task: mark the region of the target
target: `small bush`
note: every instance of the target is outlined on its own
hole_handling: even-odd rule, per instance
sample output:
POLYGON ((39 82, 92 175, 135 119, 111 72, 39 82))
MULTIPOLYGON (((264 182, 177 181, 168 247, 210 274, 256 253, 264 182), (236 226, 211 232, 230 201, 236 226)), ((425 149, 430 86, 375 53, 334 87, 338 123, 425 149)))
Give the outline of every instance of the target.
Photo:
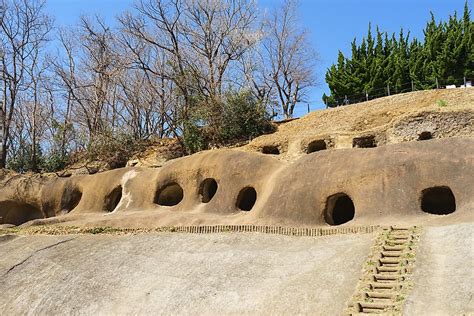
POLYGON ((36 157, 33 159, 32 147, 30 144, 24 143, 19 146, 14 156, 9 159, 7 163, 7 168, 21 173, 29 171, 38 172, 54 172, 65 169, 69 161, 69 157, 68 156, 57 151, 53 151, 49 154, 44 154, 42 148, 38 145, 36 149, 36 157))
POLYGON ((134 139, 132 135, 124 133, 114 135, 111 133, 106 132, 96 136, 87 149, 88 160, 98 160, 106 162, 111 169, 125 167, 128 161, 136 151, 142 150, 143 143, 134 139))
POLYGON ((184 122, 183 142, 186 152, 190 153, 190 154, 198 152, 207 149, 207 146, 205 137, 205 133, 202 127, 198 124, 198 120, 194 118, 191 118, 184 122))
POLYGON ((195 98, 195 107, 187 119, 183 123, 184 130, 183 135, 183 141, 186 151, 191 154, 215 146, 221 146, 251 139, 265 133, 269 133, 274 131, 274 127, 271 123, 270 115, 267 113, 265 105, 257 101, 256 98, 249 92, 246 91, 242 92, 233 92, 226 95, 225 100, 219 100, 208 98, 195 98))
POLYGON ((445 107, 447 106, 447 102, 446 101, 442 99, 438 99, 436 102, 436 105, 440 107, 445 107))
POLYGON ((7 162, 7 168, 21 173, 29 171, 34 171, 36 172, 40 170, 44 159, 41 147, 38 144, 36 147, 36 157, 33 157, 32 145, 28 143, 22 143, 15 152, 12 156, 7 162))
POLYGON ((239 93, 230 93, 227 97, 227 101, 224 107, 222 125, 220 132, 222 140, 225 142, 232 142, 244 140, 248 140, 250 138, 254 138, 265 133, 273 132, 275 127, 271 124, 270 115, 267 113, 265 105, 257 101, 255 97, 249 92, 243 92, 239 93))
POLYGON ((41 167, 42 171, 47 172, 56 172, 65 169, 69 162, 69 158, 67 155, 59 153, 60 152, 52 152, 49 156, 45 158, 41 167))

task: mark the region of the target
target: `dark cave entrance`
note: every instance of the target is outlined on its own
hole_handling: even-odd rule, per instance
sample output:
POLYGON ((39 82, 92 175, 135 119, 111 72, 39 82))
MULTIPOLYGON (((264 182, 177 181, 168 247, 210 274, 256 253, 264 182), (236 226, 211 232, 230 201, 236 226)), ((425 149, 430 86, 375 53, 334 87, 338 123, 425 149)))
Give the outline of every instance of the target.
POLYGON ((319 151, 326 150, 327 149, 327 145, 325 141, 323 140, 317 140, 310 142, 308 145, 306 153, 308 154, 311 153, 319 151))
POLYGON ((77 206, 80 202, 82 198, 82 191, 77 187, 67 187, 64 191, 62 196, 61 199, 61 211, 64 215, 70 212, 77 207, 77 206))
POLYGON ((263 154, 278 155, 280 154, 280 151, 278 147, 276 146, 264 146, 261 151, 262 151, 263 154))
POLYGON ((327 224, 334 225, 340 225, 350 221, 354 218, 355 214, 355 207, 353 202, 351 198, 347 194, 343 193, 338 193, 331 196, 327 199, 324 215, 325 220, 327 224))
POLYGON ((420 141, 433 139, 432 138, 432 133, 427 131, 423 131, 425 132, 421 132, 418 136, 418 140, 420 141))
POLYGON ((257 198, 257 194, 256 190, 252 187, 245 187, 239 192, 236 203, 236 206, 240 209, 244 211, 250 211, 253 207, 255 204, 257 198))
POLYGON ((373 148, 377 147, 376 141, 375 140, 375 136, 371 135, 370 136, 358 137, 353 139, 353 148, 373 148))
POLYGON ((181 186, 175 182, 173 182, 163 186, 163 187, 158 190, 155 196, 154 203, 163 206, 174 206, 178 204, 183 200, 184 194, 183 190, 181 186))
POLYGON ((212 178, 206 178, 201 184, 199 191, 200 197, 201 195, 201 200, 204 204, 210 202, 216 193, 218 188, 218 185, 216 180, 212 178))
POLYGON ((455 196, 449 187, 445 186, 439 186, 428 188, 423 190, 421 196, 421 209, 425 212, 432 214, 439 215, 446 215, 455 212, 456 208, 455 196))
POLYGON ((45 217, 41 210, 37 207, 30 204, 12 201, 5 201, 0 203, 0 224, 7 224, 20 225, 34 219, 41 219, 45 217))
POLYGON ((119 185, 110 192, 105 198, 105 202, 104 204, 107 211, 108 212, 113 212, 120 202, 120 201, 122 197, 122 192, 123 190, 121 185, 119 185))

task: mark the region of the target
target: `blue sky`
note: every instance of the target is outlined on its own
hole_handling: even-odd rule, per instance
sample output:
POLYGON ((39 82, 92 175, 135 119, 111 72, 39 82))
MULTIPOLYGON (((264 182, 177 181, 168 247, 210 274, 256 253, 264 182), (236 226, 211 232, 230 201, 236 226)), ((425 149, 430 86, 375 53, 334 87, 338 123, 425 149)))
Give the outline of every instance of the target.
MULTIPOLYGON (((355 36, 359 40, 366 35, 369 21, 375 29, 376 24, 383 31, 399 33, 400 27, 411 31, 411 37, 423 38, 423 29, 430 16, 430 10, 434 13, 437 20, 446 20, 448 16, 456 11, 462 15, 465 0, 306 0, 300 0, 301 25, 310 31, 312 43, 320 57, 316 70, 319 85, 311 90, 309 94, 309 100, 311 111, 323 107, 321 97, 324 92, 329 93, 324 77, 327 68, 337 60, 338 49, 347 54, 350 50, 350 43, 355 36)), ((109 22, 114 24, 114 18, 122 12, 131 8, 134 0, 47 0, 47 12, 54 17, 57 26, 65 26, 75 24, 81 14, 99 14, 109 22)), ((263 9, 274 6, 279 1, 275 0, 259 0, 259 6, 263 9)), ((306 112, 307 104, 297 105, 296 116, 300 116, 306 112)), ((472 8, 472 1, 468 1, 469 7, 472 8)))

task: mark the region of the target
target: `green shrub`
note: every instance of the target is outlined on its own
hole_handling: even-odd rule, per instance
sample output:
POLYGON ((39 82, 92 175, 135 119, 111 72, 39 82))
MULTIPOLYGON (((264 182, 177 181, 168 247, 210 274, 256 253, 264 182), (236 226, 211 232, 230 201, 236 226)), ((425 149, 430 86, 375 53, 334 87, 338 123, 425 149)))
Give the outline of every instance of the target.
POLYGON ((69 157, 56 151, 54 151, 48 155, 43 154, 42 148, 38 145, 36 151, 36 170, 33 161, 32 152, 32 148, 30 144, 21 144, 16 153, 12 158, 8 160, 7 164, 7 168, 21 173, 22 172, 32 171, 37 172, 55 172, 64 169, 67 165, 69 161, 69 157))
POLYGON ((65 154, 55 151, 54 151, 46 158, 45 158, 41 166, 42 171, 47 172, 56 172, 65 169, 69 162, 69 157, 65 154))
POLYGON ((7 161, 7 169, 13 170, 17 172, 36 171, 41 168, 43 161, 44 157, 43 156, 41 147, 38 144, 36 147, 36 156, 37 157, 33 158, 32 145, 28 143, 21 143, 18 148, 14 155, 7 161), (36 161, 32 160, 35 159, 36 161), (36 164, 36 170, 35 169, 36 164))
POLYGON ((270 115, 267 113, 265 105, 257 101, 255 97, 248 91, 242 92, 232 92, 227 94, 224 100, 208 98, 195 98, 192 111, 187 120, 183 121, 183 141, 186 151, 191 154, 203 150, 210 148, 208 147, 226 145, 250 139, 258 136, 262 134, 274 131, 274 127, 271 123, 270 115))
POLYGON ((183 142, 187 153, 191 154, 207 149, 207 146, 205 138, 205 133, 202 127, 198 125, 198 121, 195 118, 191 118, 184 122, 183 142))
POLYGON ((234 93, 229 93, 226 99, 226 103, 224 107, 222 124, 220 132, 221 137, 224 142, 232 142, 251 139, 266 133, 273 132, 274 128, 271 122, 269 114, 267 113, 265 105, 257 101, 255 97, 250 92, 244 91, 246 92, 234 93))
POLYGON ((442 99, 438 99, 436 102, 436 105, 440 107, 445 107, 447 106, 447 102, 446 101, 442 99))

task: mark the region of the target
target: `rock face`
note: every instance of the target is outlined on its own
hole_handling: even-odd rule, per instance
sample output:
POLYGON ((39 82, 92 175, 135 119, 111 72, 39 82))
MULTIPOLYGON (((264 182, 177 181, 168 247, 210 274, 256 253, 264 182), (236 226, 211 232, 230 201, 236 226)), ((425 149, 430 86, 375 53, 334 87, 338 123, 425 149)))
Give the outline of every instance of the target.
POLYGON ((209 151, 170 161, 159 169, 125 168, 92 175, 50 179, 17 177, 4 184, 0 192, 0 209, 1 223, 17 225, 35 218, 55 218, 42 221, 68 221, 77 225, 106 225, 130 227, 150 227, 166 225, 223 224, 288 224, 301 226, 344 225, 368 225, 406 223, 450 223, 469 218, 474 206, 472 191, 474 184, 474 138, 451 138, 402 143, 373 148, 329 149, 310 153, 292 163, 280 161, 268 155, 228 150, 209 151))
POLYGON ((473 217, 471 214, 471 223, 425 228, 420 243, 416 261, 416 266, 413 279, 414 287, 407 299, 404 310, 404 315, 472 315, 474 311, 474 303, 472 296, 474 289, 474 249, 473 245, 474 235, 474 226, 472 222, 473 217))
POLYGON ((184 151, 182 147, 176 139, 162 139, 151 142, 153 143, 147 147, 145 151, 138 154, 131 158, 127 163, 127 167, 144 167, 155 168, 163 166, 167 161, 181 157, 184 155, 184 151))
MULTIPOLYGON (((474 153, 473 89, 462 91, 421 92, 368 102, 365 107, 319 111, 301 119, 282 124, 276 134, 260 137, 247 146, 232 150, 212 150, 165 162, 171 155, 160 160, 153 151, 131 162, 129 167, 90 175, 57 176, 21 175, 0 171, 0 301, 0 314, 30 314, 329 314, 344 314, 353 294, 360 297, 358 282, 366 268, 371 277, 364 281, 385 280, 391 275, 375 275, 381 267, 394 269, 390 257, 397 257, 409 288, 399 287, 402 296, 393 297, 408 314, 472 314, 473 261, 474 153), (406 237, 387 234, 376 225, 391 226, 388 230, 397 231, 392 225, 416 225, 422 233, 417 247, 406 237), (406 114, 402 103, 419 100, 420 110, 406 114), (448 108, 433 108, 436 98, 447 99, 448 108), (407 252, 391 238, 406 239, 407 252), (382 244, 374 232, 394 242, 382 244), (384 256, 387 266, 373 264, 384 256), (372 249, 379 249, 378 255, 367 258, 372 249), (49 228, 24 226, 55 224, 49 228), (20 224, 26 229, 10 228, 20 224)), ((365 308, 381 311, 380 304, 363 301, 365 308)))
POLYGON ((161 140, 129 163, 128 167, 90 175, 71 175, 67 178, 13 175, 3 172, 0 176, 0 224, 20 224, 36 219, 33 223, 66 222, 80 226, 106 225, 132 227, 152 227, 168 225, 237 224, 316 226, 335 225, 357 225, 437 223, 451 223, 466 219, 474 206, 472 191, 474 184, 474 89, 422 91, 392 96, 332 110, 313 112, 299 119, 280 124, 276 133, 259 137, 246 146, 230 150, 212 150, 173 160, 182 154, 182 149, 175 140, 161 140), (446 106, 438 106, 440 99, 446 106))
POLYGON ((446 112, 448 113, 425 112, 415 116, 404 119, 399 121, 390 132, 390 137, 404 141, 423 140, 434 138, 444 138, 458 136, 463 136, 467 137, 474 134, 474 111, 461 111, 459 112, 446 112))
POLYGON ((340 314, 357 282, 360 268, 370 250, 373 234, 329 236, 320 238, 300 237, 289 237, 254 234, 221 234, 199 235, 166 233, 130 236, 71 235, 65 236, 25 236, 7 240, 0 240, 0 310, 3 315, 21 315, 25 314, 54 315, 131 314, 135 315, 170 314, 176 315, 297 314, 313 314, 317 311, 333 315, 340 314), (341 272, 335 276, 336 269, 341 272))

